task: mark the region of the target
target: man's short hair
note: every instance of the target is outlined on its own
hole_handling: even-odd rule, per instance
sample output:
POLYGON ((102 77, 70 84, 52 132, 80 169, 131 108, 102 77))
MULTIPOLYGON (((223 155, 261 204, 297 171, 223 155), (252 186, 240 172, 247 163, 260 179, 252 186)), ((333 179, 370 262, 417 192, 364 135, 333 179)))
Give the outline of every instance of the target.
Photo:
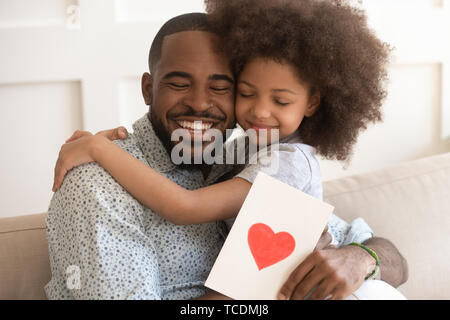
POLYGON ((156 64, 158 63, 161 57, 162 45, 165 37, 177 33, 187 31, 198 31, 213 32, 209 26, 207 19, 207 15, 204 13, 188 13, 173 18, 166 22, 161 28, 155 37, 152 43, 149 56, 149 65, 150 73, 152 73, 155 69, 156 64))

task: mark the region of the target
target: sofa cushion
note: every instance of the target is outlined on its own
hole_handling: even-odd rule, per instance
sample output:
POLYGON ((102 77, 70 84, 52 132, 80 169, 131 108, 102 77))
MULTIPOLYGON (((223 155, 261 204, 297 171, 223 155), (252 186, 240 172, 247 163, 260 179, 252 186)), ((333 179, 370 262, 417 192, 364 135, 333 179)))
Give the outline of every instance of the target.
POLYGON ((0 219, 0 299, 47 299, 44 290, 44 285, 49 281, 51 277, 45 227, 45 214, 34 215, 6 218, 0 219))
POLYGON ((398 289, 409 299, 450 299, 450 251, 448 247, 450 240, 450 153, 405 163, 372 173, 358 175, 331 181, 324 183, 324 200, 335 206, 335 213, 344 219, 350 221, 360 216, 364 218, 374 231, 375 235, 391 240, 397 247, 408 262, 409 270, 409 280, 398 289))

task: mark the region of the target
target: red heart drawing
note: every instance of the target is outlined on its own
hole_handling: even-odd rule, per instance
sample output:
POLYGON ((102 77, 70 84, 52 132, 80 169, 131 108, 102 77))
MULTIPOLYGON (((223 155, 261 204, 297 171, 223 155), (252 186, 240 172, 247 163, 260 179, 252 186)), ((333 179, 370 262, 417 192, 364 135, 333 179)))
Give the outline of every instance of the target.
POLYGON ((292 235, 286 232, 280 232, 275 234, 270 227, 262 223, 256 223, 249 228, 248 235, 248 243, 252 254, 259 270, 263 269, 279 262, 286 258, 294 251, 295 245, 295 241, 292 235))

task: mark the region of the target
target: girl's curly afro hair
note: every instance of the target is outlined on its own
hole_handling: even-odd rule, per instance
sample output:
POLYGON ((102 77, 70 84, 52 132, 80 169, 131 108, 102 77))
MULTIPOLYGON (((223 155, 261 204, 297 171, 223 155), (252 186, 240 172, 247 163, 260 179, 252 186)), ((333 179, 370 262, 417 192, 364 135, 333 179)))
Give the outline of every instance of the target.
POLYGON ((271 58, 278 62, 291 64, 296 66, 299 77, 311 85, 312 90, 319 90, 321 97, 321 105, 312 117, 304 119, 299 129, 303 142, 315 147, 318 153, 329 159, 348 160, 359 133, 371 122, 381 121, 381 105, 387 94, 384 85, 387 75, 390 49, 389 45, 380 41, 368 27, 365 13, 344 0, 205 0, 210 26, 223 40, 223 48, 231 60, 231 66, 237 77, 242 70, 247 61, 255 57, 271 58))

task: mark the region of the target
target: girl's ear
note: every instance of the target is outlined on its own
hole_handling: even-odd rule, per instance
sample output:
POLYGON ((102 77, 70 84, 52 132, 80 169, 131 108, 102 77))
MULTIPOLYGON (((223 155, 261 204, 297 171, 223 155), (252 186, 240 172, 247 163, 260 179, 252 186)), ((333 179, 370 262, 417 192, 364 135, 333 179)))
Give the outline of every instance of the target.
POLYGON ((152 95, 153 97, 152 88, 153 82, 152 75, 147 72, 143 74, 141 82, 141 87, 144 100, 146 105, 151 106, 152 102, 152 95))
POLYGON ((305 116, 308 117, 310 117, 314 115, 320 105, 321 101, 321 98, 320 93, 317 89, 311 96, 309 100, 308 106, 305 112, 305 116))

